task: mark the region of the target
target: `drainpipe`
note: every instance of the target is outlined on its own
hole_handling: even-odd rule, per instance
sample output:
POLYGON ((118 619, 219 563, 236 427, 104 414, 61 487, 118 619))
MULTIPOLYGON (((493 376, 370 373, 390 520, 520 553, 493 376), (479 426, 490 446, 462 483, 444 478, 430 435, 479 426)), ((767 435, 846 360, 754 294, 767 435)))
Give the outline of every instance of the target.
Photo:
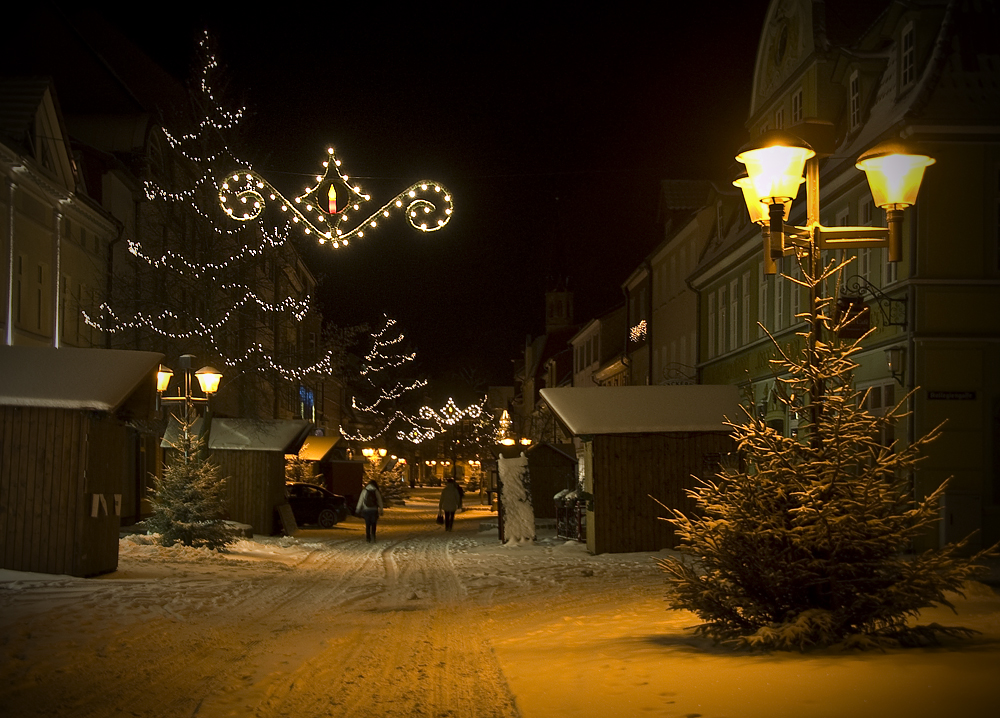
POLYGON ((7 233, 8 246, 7 269, 7 282, 8 288, 6 302, 5 346, 13 346, 13 317, 14 295, 14 261, 15 257, 14 244, 15 210, 16 185, 11 179, 7 177, 8 201, 9 211, 7 233))
POLYGON ((53 320, 52 324, 53 330, 52 347, 58 349, 60 346, 61 320, 61 303, 62 299, 61 282, 61 250, 63 215, 57 208, 53 211, 54 229, 53 269, 52 295, 53 299, 52 314, 53 320))

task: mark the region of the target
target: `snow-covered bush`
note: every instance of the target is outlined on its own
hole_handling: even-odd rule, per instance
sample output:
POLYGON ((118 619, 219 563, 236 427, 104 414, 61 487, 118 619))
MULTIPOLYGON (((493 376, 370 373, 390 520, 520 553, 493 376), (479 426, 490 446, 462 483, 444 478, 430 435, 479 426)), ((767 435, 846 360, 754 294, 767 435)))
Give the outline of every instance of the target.
MULTIPOLYGON (((961 544, 912 555, 914 539, 926 534, 938 518, 938 502, 945 486, 922 499, 912 497, 911 475, 922 448, 937 437, 939 429, 909 444, 880 442, 906 414, 907 397, 881 417, 864 410, 865 396, 853 388, 854 355, 861 344, 837 341, 832 320, 825 313, 829 302, 819 299, 817 316, 799 315, 807 321, 801 353, 780 350, 775 365, 782 403, 801 415, 798 437, 785 437, 753 412, 746 412, 743 423, 730 423, 741 460, 721 469, 714 478, 703 478, 691 494, 698 506, 692 516, 672 509, 668 518, 679 536, 681 557, 657 561, 668 577, 668 602, 672 608, 694 611, 703 621, 695 631, 710 638, 758 648, 797 649, 838 644, 853 647, 924 643, 939 635, 967 635, 967 629, 910 625, 921 609, 939 604, 951 607, 944 592, 960 592, 964 582, 977 574, 974 562, 961 557, 961 544), (809 332, 814 321, 818 333, 809 332)), ((805 287, 813 287, 838 268, 833 267, 813 282, 806 271, 805 287)))

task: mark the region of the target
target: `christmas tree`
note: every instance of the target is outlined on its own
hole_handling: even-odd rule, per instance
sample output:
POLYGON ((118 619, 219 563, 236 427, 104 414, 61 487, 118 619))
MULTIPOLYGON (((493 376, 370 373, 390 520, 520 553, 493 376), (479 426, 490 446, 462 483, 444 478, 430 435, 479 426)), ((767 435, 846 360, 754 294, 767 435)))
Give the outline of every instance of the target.
POLYGON ((371 336, 371 347, 365 354, 353 390, 352 408, 355 412, 355 428, 352 432, 343 426, 342 431, 348 440, 370 442, 386 437, 417 442, 435 436, 437 432, 417 417, 415 405, 419 398, 418 391, 427 385, 426 380, 407 376, 407 367, 416 357, 416 353, 400 349, 405 339, 395 320, 385 317, 385 324, 371 336))
POLYGON ((159 480, 152 498, 153 514, 147 523, 152 533, 159 534, 159 543, 167 547, 179 543, 186 546, 222 549, 236 538, 236 531, 222 518, 226 511, 225 499, 226 483, 217 466, 203 452, 204 439, 195 433, 191 416, 180 420, 180 429, 162 476, 159 480))
POLYGON ((852 376, 861 340, 849 343, 836 340, 838 326, 830 315, 830 301, 819 296, 820 283, 837 275, 843 266, 832 262, 824 271, 805 269, 799 284, 809 290, 813 312, 798 315, 806 322, 801 353, 779 351, 774 365, 781 403, 801 416, 798 436, 788 437, 770 427, 754 412, 746 412, 744 423, 731 423, 739 457, 712 478, 704 478, 692 493, 697 508, 693 516, 670 510, 683 557, 657 560, 668 577, 668 601, 672 609, 692 610, 704 621, 694 629, 701 635, 750 647, 792 649, 834 645, 857 647, 921 644, 945 635, 962 636, 971 632, 964 628, 911 624, 921 609, 937 605, 952 606, 945 592, 960 592, 964 582, 976 575, 975 559, 961 558, 963 544, 911 555, 914 539, 926 534, 938 519, 937 505, 945 486, 920 500, 913 498, 910 479, 923 447, 936 438, 937 430, 910 443, 882 444, 880 436, 892 436, 895 423, 905 416, 907 397, 882 417, 865 411, 865 394, 854 389, 852 376))

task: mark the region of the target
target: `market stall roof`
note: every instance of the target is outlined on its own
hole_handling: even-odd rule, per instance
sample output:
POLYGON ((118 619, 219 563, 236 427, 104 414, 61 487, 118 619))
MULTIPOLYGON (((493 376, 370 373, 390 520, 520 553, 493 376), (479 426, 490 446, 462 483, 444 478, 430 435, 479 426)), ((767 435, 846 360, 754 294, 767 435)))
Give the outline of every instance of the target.
MULTIPOLYGON (((297 453, 314 425, 304 420, 267 420, 212 418, 208 449, 213 450, 273 451, 285 453, 297 453)), ((166 448, 176 445, 179 435, 179 423, 172 417, 160 445, 166 448)), ((202 419, 198 418, 191 429, 196 434, 201 432, 202 419)))
POLYGON ((564 425, 575 435, 642 433, 728 431, 725 421, 739 422, 743 413, 738 409, 739 391, 735 385, 671 385, 664 386, 576 387, 550 388, 540 390, 541 395, 564 425))
POLYGON ((327 436, 319 436, 312 435, 307 436, 298 454, 299 459, 310 461, 320 461, 324 459, 341 438, 339 435, 327 436))
MULTIPOLYGON (((84 410, 115 412, 146 379, 151 379, 163 358, 161 353, 87 348, 68 348, 1 346, 0 351, 0 405, 84 410)), ((156 388, 150 383, 150 397, 156 388)))

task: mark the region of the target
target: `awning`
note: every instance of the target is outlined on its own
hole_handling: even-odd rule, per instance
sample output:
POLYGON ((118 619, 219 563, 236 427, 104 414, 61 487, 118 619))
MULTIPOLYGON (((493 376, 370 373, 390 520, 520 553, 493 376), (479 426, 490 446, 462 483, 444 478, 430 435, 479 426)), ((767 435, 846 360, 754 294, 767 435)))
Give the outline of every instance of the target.
POLYGON ((542 397, 560 420, 575 436, 603 434, 728 431, 725 421, 739 422, 742 418, 737 387, 730 385, 670 385, 663 386, 577 387, 549 388, 540 391, 542 397))
POLYGON ((152 398, 155 387, 151 379, 163 358, 161 353, 89 348, 63 348, 4 346, 0 348, 0 405, 86 410, 114 413, 145 380, 150 379, 149 391, 152 398))

